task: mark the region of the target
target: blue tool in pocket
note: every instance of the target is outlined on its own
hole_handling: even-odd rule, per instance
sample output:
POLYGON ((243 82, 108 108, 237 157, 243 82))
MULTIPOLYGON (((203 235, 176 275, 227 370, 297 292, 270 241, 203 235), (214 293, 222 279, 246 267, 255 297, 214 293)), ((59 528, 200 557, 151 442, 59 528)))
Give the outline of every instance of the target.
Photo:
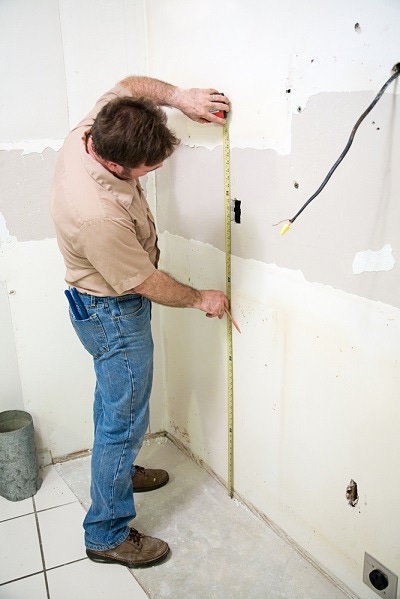
POLYGON ((88 314, 84 305, 80 297, 78 292, 74 287, 69 290, 65 290, 64 292, 67 298, 72 312, 76 320, 84 320, 88 318, 88 314))

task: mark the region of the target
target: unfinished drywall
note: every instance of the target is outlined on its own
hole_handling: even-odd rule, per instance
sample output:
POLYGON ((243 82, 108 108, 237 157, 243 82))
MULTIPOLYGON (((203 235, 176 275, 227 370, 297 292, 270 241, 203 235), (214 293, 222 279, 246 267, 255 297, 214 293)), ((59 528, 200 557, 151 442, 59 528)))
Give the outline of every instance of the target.
POLYGON ((0 304, 1 324, 0 347, 0 368, 1 376, 0 399, 0 411, 12 409, 23 409, 23 402, 20 377, 19 373, 13 326, 10 312, 7 287, 5 283, 0 281, 0 304))
MULTIPOLYGON (((363 599, 376 596, 361 580, 365 550, 399 574, 397 502, 400 494, 400 480, 389 457, 399 451, 396 429, 399 415, 399 250, 397 230, 399 219, 399 83, 393 84, 359 128, 352 148, 321 195, 309 206, 283 238, 274 223, 292 217, 317 188, 345 146, 354 125, 389 76, 393 65, 398 62, 399 6, 391 1, 377 7, 373 2, 327 3, 222 2, 217 6, 206 3, 177 18, 178 2, 148 2, 149 71, 167 80, 177 73, 179 85, 197 85, 216 86, 233 100, 230 121, 232 196, 242 201, 242 224, 232 224, 232 311, 243 333, 234 332, 234 489, 320 565, 363 599), (345 493, 351 478, 358 483, 359 502, 351 508, 345 493), (180 44, 164 46, 160 41, 164 29, 180 44), (391 480, 390 501, 381 490, 391 480)), ((225 288, 222 134, 219 128, 188 124, 177 114, 171 118, 184 143, 157 175, 157 210, 162 245, 163 267, 186 282, 204 288, 225 288)), ((163 323, 168 398, 167 429, 223 479, 227 479, 227 428, 226 323, 206 320, 202 314, 164 310, 163 323)))
MULTIPOLYGON (((239 0, 221 0, 217 5, 208 1, 191 5, 191 11, 182 11, 180 0, 169 0, 160 4, 157 0, 148 0, 147 7, 149 67, 153 74, 183 86, 215 86, 232 98, 231 139, 233 147, 273 149, 279 154, 290 154, 293 139, 291 116, 306 107, 309 99, 322 92, 344 93, 377 90, 389 76, 389 70, 399 60, 397 39, 399 6, 396 0, 383 0, 378 11, 375 2, 358 0, 348 3, 341 0, 335 4, 311 0, 306 2, 249 0, 245 5, 239 0), (169 42, 164 43, 166 30, 169 42)), ((201 145, 212 147, 219 144, 218 132, 212 134, 203 127, 195 127, 176 114, 172 122, 177 124, 185 145, 201 145)))
MULTIPOLYGON (((399 84, 392 85, 359 130, 352 149, 324 191, 283 238, 273 223, 292 216, 319 184, 343 148, 354 123, 398 63, 399 7, 395 0, 325 3, 222 0, 218 5, 207 0, 184 11, 178 1, 45 0, 34 3, 24 1, 0 4, 0 48, 9 59, 3 68, 4 94, 1 108, 0 147, 2 154, 0 279, 8 289, 6 318, 11 319, 23 406, 33 414, 42 449, 56 457, 89 447, 92 439, 91 410, 94 379, 91 362, 75 338, 66 314, 62 261, 44 207, 55 157, 63 138, 103 91, 128 74, 148 74, 186 87, 216 86, 233 101, 230 118, 232 193, 242 201, 242 224, 233 226, 232 311, 243 333, 234 332, 235 490, 319 564, 364 599, 376 597, 362 582, 362 563, 365 550, 399 574, 398 525, 399 475, 390 458, 399 452, 396 425, 399 415, 399 249, 398 240, 399 84), (351 508, 345 493, 351 478, 358 483, 359 502, 351 508)), ((223 480, 227 474, 226 337, 225 321, 211 320, 192 310, 155 309, 154 317, 157 369, 152 414, 153 430, 168 429, 223 480)), ((157 175, 157 207, 152 179, 145 184, 158 218, 163 268, 185 282, 204 288, 225 288, 222 138, 220 127, 195 124, 169 110, 170 121, 183 144, 157 175)))
MULTIPOLYGON (((359 131, 348 154, 323 191, 298 219, 283 239, 279 234, 282 225, 274 226, 278 222, 291 217, 317 189, 345 146, 355 122, 372 100, 374 94, 357 92, 352 94, 321 93, 310 100, 305 111, 292 117, 292 154, 281 156, 272 150, 231 148, 232 194, 243 202, 241 224, 232 226, 232 248, 234 255, 301 271, 308 281, 322 283, 354 294, 400 307, 400 269, 395 259, 400 255, 400 245, 396 224, 400 221, 400 174, 397 166, 400 162, 400 108, 393 101, 399 96, 385 95, 359 131), (390 245, 390 259, 381 264, 368 262, 361 270, 354 272, 353 263, 357 255, 368 251, 377 252, 390 245), (332 127, 332 114, 337 119, 332 127)), ((224 228, 220 226, 223 191, 222 146, 213 149, 184 147, 180 148, 162 170, 157 173, 158 191, 158 217, 160 230, 209 243, 220 250, 224 249, 224 228)))
POLYGON ((63 455, 89 447, 92 441, 91 420, 91 402, 94 380, 91 361, 75 339, 65 312, 63 288, 63 264, 54 239, 32 242, 19 242, 1 256, 1 272, 7 281, 10 309, 17 355, 24 408, 34 416, 35 427, 38 437, 38 447, 41 452, 50 451, 53 456, 63 455))
POLYGON ((55 231, 48 208, 49 192, 54 171, 57 154, 54 150, 47 148, 40 152, 25 153, 21 150, 0 150, 0 169, 4 183, 0 193, 2 214, 8 228, 19 241, 37 240, 55 237, 55 231))
MULTIPOLYGON (((146 73, 145 17, 144 2, 70 1, 39 0, 33 4, 27 0, 14 3, 2 3, 0 7, 0 50, 7 59, 0 66, 3 93, 0 109, 0 280, 4 291, 0 315, 2 326, 2 370, 7 367, 7 377, 3 377, 1 407, 26 409, 32 414, 42 461, 89 448, 92 443, 92 403, 94 384, 93 366, 70 327, 64 293, 64 267, 57 245, 48 207, 50 187, 58 152, 67 133, 87 112, 102 93, 129 73, 146 73)), ((163 410, 161 401, 152 408, 152 428, 158 431, 162 426, 163 410)), ((155 388, 159 397, 163 398, 163 381, 156 371, 155 388)), ((154 205, 154 191, 149 180, 149 201, 154 205)), ((155 309, 153 320, 156 329, 158 315, 155 309)))
MULTIPOLYGON (((233 331, 234 395, 234 488, 275 526, 281 529, 319 564, 363 598, 372 597, 364 588, 360 575, 365 550, 370 549, 395 573, 399 564, 396 506, 400 491, 400 479, 390 457, 400 450, 397 432, 399 409, 400 354, 398 341, 400 322, 398 309, 321 285, 308 283, 301 273, 234 257, 232 273, 233 288, 232 311, 243 333, 233 331), (357 481, 360 498, 356 507, 350 507, 346 497, 346 488, 351 477, 357 481), (390 499, 383 491, 390 479, 390 499)), ((166 368, 168 373, 168 430, 223 479, 227 480, 227 430, 226 323, 207 319, 202 315, 168 309, 163 320, 166 368)), ((163 233, 162 243, 165 266, 187 283, 203 288, 223 286, 224 254, 211 246, 163 233)))

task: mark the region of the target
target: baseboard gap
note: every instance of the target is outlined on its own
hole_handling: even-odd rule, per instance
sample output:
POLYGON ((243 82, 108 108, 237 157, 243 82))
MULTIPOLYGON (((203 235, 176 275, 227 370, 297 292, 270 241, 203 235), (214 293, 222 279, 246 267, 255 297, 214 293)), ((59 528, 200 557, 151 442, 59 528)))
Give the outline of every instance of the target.
POLYGON ((68 454, 63 456, 53 457, 52 462, 54 464, 61 463, 81 458, 91 455, 92 451, 91 449, 84 449, 86 450, 82 450, 68 454))

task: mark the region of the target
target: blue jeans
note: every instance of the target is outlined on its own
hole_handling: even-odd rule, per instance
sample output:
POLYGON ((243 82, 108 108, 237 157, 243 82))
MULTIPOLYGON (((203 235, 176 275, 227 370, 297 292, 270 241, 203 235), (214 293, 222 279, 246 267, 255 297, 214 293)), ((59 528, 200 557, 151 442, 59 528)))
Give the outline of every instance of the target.
POLYGON ((117 546, 127 538, 129 533, 128 523, 136 516, 131 478, 135 472, 133 463, 141 447, 149 420, 149 403, 153 374, 153 343, 151 329, 151 302, 139 294, 133 294, 116 297, 98 297, 80 294, 89 316, 84 320, 76 320, 70 310, 70 319, 79 338, 86 350, 93 356, 96 379, 94 398, 94 440, 91 464, 91 505, 84 521, 86 547, 93 550, 106 550, 117 546))

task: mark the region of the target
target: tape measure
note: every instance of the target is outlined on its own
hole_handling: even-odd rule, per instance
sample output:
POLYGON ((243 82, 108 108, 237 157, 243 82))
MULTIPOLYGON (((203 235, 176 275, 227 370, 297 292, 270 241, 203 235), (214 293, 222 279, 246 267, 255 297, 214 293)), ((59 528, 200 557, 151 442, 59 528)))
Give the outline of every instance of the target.
MULTIPOLYGON (((228 125, 226 123, 223 127, 223 153, 224 175, 224 196, 225 218, 225 248, 226 270, 226 296, 231 304, 231 189, 230 156, 230 146, 228 125)), ((233 424, 233 354, 232 331, 232 324, 231 319, 227 317, 227 356, 228 378, 228 493, 231 498, 233 497, 233 424)))

